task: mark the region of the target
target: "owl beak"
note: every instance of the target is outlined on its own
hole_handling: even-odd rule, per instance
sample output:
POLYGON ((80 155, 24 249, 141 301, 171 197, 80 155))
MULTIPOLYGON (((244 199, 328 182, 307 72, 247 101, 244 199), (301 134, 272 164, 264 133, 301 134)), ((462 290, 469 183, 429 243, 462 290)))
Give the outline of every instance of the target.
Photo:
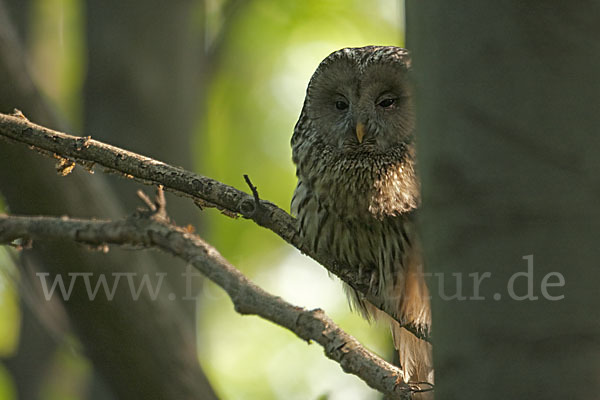
POLYGON ((365 127, 363 123, 362 122, 358 122, 356 126, 356 136, 357 138, 359 143, 362 143, 364 135, 365 135, 365 127))

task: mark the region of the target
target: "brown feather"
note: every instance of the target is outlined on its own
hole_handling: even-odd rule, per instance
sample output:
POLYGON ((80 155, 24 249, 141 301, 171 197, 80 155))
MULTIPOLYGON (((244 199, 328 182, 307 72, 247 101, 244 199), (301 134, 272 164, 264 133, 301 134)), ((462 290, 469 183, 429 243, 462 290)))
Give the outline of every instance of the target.
MULTIPOLYGON (((303 108, 292 138, 293 159, 297 167, 298 184, 292 200, 292 212, 298 216, 300 235, 313 250, 327 252, 349 266, 372 276, 373 289, 381 293, 402 320, 428 330, 431 320, 428 291, 424 280, 422 256, 413 216, 419 205, 419 184, 415 169, 414 116, 407 75, 410 62, 406 50, 394 47, 347 48, 333 53, 322 62, 309 83, 303 108), (356 127, 360 123, 361 135, 357 138, 356 127)), ((433 382, 433 370, 430 345, 402 328, 398 323, 366 301, 361 294, 348 287, 346 291, 352 306, 368 319, 383 319, 389 321, 406 382, 433 382)))

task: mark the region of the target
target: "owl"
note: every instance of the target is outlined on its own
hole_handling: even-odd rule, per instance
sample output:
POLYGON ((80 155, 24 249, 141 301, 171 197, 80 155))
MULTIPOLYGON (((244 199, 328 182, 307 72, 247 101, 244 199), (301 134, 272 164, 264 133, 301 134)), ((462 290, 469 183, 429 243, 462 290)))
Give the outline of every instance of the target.
MULTIPOLYGON (((431 318, 428 292, 424 279, 420 243, 415 227, 414 214, 419 205, 419 183, 415 169, 414 109, 408 75, 410 60, 407 50, 396 47, 369 46, 358 48, 345 48, 331 54, 321 62, 309 82, 303 107, 291 140, 292 152, 298 180, 291 204, 292 213, 297 217, 299 233, 304 243, 314 251, 329 254, 349 268, 354 268, 361 274, 369 274, 372 287, 396 311, 401 321, 427 329, 431 318)), ((433 382, 433 374, 430 344, 417 338, 371 304, 359 293, 347 286, 346 290, 351 306, 368 319, 385 319, 390 324, 405 382, 433 382)))

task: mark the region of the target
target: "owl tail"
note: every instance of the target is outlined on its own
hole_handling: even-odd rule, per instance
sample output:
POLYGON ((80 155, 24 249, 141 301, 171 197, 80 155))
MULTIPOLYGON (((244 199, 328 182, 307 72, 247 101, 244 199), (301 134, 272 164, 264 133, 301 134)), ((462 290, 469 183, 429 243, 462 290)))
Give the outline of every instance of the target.
MULTIPOLYGON (((403 328, 394 320, 391 327, 395 346, 398 351, 400 364, 402 368, 404 381, 423 390, 430 389, 434 382, 432 356, 432 348, 430 343, 418 338, 412 333, 403 328)), ((424 392, 413 395, 413 399, 426 400, 433 399, 433 392, 424 392)))
MULTIPOLYGON (((394 345, 399 354, 399 361, 403 374, 403 380, 411 386, 424 391, 415 393, 412 398, 415 400, 433 400, 433 395, 434 373, 432 355, 432 347, 430 343, 424 340, 420 339, 411 332, 404 328, 394 319, 387 314, 375 308, 372 304, 365 301, 366 311, 377 320, 389 325, 392 333, 394 345)), ((411 320, 415 326, 424 326, 419 324, 419 320, 411 320)))
MULTIPOLYGON (((429 292, 425 282, 419 248, 415 246, 413 254, 408 254, 405 273, 402 278, 397 281, 394 287, 388 294, 388 298, 392 299, 390 305, 396 308, 403 321, 409 323, 418 328, 429 328, 431 324, 431 316, 429 292)), ((431 389, 434 382, 434 375, 431 344, 417 337, 388 316, 395 346, 398 351, 400 364, 402 368, 404 381, 421 390, 431 389)), ((425 400, 433 399, 433 391, 415 393, 412 399, 425 400)))
MULTIPOLYGON (((352 307, 357 310, 367 319, 373 318, 390 326, 395 347, 398 351, 400 365, 403 372, 403 380, 412 386, 424 390, 432 389, 434 381, 434 375, 431 344, 419 338, 401 326, 399 322, 374 306, 353 289, 346 285, 346 291, 352 307)), ((380 289, 384 294, 389 309, 395 309, 401 321, 408 323, 420 329, 428 329, 431 325, 431 316, 429 292, 424 279, 420 254, 420 250, 417 246, 413 246, 410 252, 405 253, 403 272, 396 279, 394 285, 390 287, 385 285, 386 280, 382 280, 383 284, 380 289)), ((413 400, 433 400, 433 390, 413 394, 413 400)))

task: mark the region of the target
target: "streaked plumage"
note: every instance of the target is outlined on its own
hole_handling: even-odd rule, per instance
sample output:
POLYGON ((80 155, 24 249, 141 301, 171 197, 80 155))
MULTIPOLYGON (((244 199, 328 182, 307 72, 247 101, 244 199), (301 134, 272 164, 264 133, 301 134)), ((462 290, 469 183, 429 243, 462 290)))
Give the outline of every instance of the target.
MULTIPOLYGON (((298 184, 292 202, 292 211, 298 218, 300 235, 313 250, 327 252, 345 264, 371 276, 373 285, 397 311, 403 320, 427 328, 430 323, 430 310, 427 290, 423 277, 421 252, 413 218, 419 203, 419 185, 415 170, 414 137, 414 118, 410 87, 407 76, 410 60, 407 51, 401 48, 368 46, 361 48, 346 48, 333 53, 320 64, 309 83, 303 108, 292 138, 293 160, 297 167, 298 184)), ((361 295, 348 287, 347 292, 353 306, 367 318, 389 318, 406 381, 432 381, 431 348, 363 299, 361 295)))

